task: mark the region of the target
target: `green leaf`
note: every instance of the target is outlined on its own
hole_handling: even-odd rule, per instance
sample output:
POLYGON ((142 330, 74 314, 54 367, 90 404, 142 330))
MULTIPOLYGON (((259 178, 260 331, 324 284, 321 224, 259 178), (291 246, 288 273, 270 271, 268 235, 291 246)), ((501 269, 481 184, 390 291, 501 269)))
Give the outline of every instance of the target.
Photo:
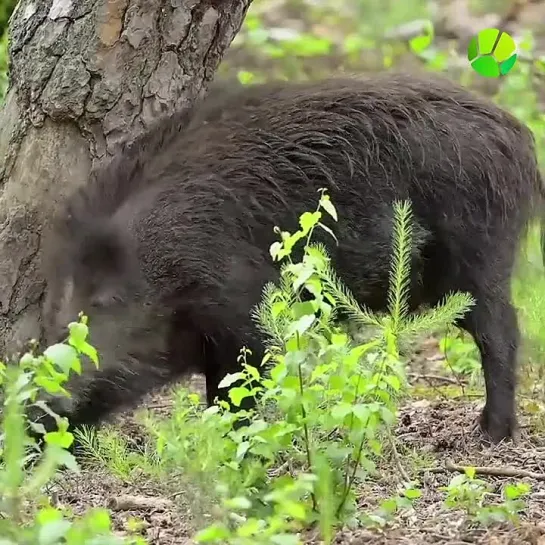
POLYGON ((216 523, 198 532, 194 538, 196 542, 204 543, 208 543, 227 540, 231 536, 228 530, 223 524, 216 523))
POLYGON ((529 484, 525 483, 519 483, 515 485, 511 484, 507 484, 504 489, 504 495, 507 500, 513 500, 518 498, 522 495, 527 494, 531 488, 529 484))
POLYGON ((83 354, 89 357, 94 364, 97 369, 99 365, 99 360, 97 350, 93 346, 86 342, 85 342, 78 345, 78 350, 83 354))
POLYGON ((332 236, 332 237, 337 243, 338 245, 338 240, 334 233, 330 228, 323 224, 324 223, 319 222, 318 225, 325 231, 332 236))
POLYGON ((244 368, 245 368, 246 373, 249 375, 250 379, 259 380, 260 378, 260 374, 258 369, 252 365, 246 364, 244 368))
POLYGON ((255 75, 252 73, 244 70, 240 70, 237 74, 237 77, 239 81, 242 85, 247 85, 251 83, 255 78, 255 75))
POLYGON ((238 445, 236 453, 236 459, 237 461, 241 461, 246 453, 249 449, 251 444, 247 441, 243 441, 238 445))
POLYGON ((54 431, 46 433, 45 438, 46 443, 52 445, 56 445, 64 449, 68 449, 73 442, 74 438, 73 433, 66 431, 54 431))
POLYGON ((424 34, 411 39, 409 42, 409 45, 412 51, 418 54, 428 48, 432 42, 434 37, 434 29, 432 21, 425 21, 424 34))
POLYGON ((34 378, 34 383, 49 394, 57 394, 65 390, 58 381, 52 378, 47 377, 43 376, 38 376, 34 378))
POLYGON ((323 195, 321 199, 320 200, 320 206, 323 207, 326 212, 336 221, 338 221, 337 211, 332 203, 330 198, 329 195, 323 195))
POLYGON ((238 381, 242 379, 244 379, 244 373, 240 372, 239 372, 231 374, 227 374, 220 382, 218 386, 218 388, 228 388, 233 384, 238 381))
POLYGON ((322 268, 328 260, 327 256, 316 246, 312 245, 306 248, 306 254, 305 259, 311 260, 315 267, 322 268))
POLYGON ((270 541, 276 545, 300 545, 301 542, 298 536, 294 534, 279 533, 271 536, 270 541))
POLYGON ((109 512, 105 509, 101 508, 97 508, 87 514, 90 516, 90 521, 92 521, 92 526, 93 530, 97 533, 104 532, 110 532, 111 528, 111 521, 109 512))
POLYGON ((303 35, 284 43, 287 52, 293 52, 300 56, 306 57, 310 57, 329 54, 332 45, 331 41, 325 38, 320 38, 310 35, 303 34, 303 35))
POLYGON ((398 377, 394 375, 386 375, 383 377, 385 382, 393 389, 396 391, 399 391, 401 387, 401 383, 398 377))
POLYGON ((277 318, 287 307, 287 305, 286 301, 276 301, 271 307, 271 313, 273 318, 277 318))
POLYGON ((313 276, 307 280, 305 284, 305 288, 317 299, 321 299, 322 289, 322 283, 319 277, 313 276))
POLYGON ((412 50, 416 53, 418 53, 426 49, 430 45, 431 41, 430 36, 419 36, 410 40, 410 46, 412 50))
POLYGON ((252 395, 247 387, 235 387, 229 390, 229 396, 232 402, 235 406, 239 407, 243 399, 252 395))
POLYGON ((322 214, 320 211, 313 212, 315 213, 306 212, 301 215, 299 222, 302 229, 305 235, 316 225, 317 225, 321 218, 322 214))
POLYGON ((259 533, 263 530, 264 525, 264 521, 254 518, 248 520, 237 529, 237 535, 241 537, 249 537, 255 535, 259 533))
POLYGON ((89 333, 89 329, 87 325, 81 322, 72 322, 68 325, 69 333, 69 341, 71 345, 76 347, 80 344, 85 342, 87 338, 89 333))
POLYGON ((62 450, 57 454, 59 464, 63 465, 70 470, 76 473, 80 473, 80 469, 77 462, 76 458, 67 450, 62 450))
POLYGON ((346 403, 342 403, 337 405, 332 409, 331 414, 334 419, 338 421, 343 421, 345 417, 353 411, 352 405, 346 403))
POLYGON ((38 533, 38 541, 39 545, 57 545, 71 527, 72 526, 71 522, 67 520, 57 519, 48 522, 42 525, 38 533))
POLYGON ((41 525, 42 525, 56 521, 59 521, 63 519, 62 513, 59 510, 52 507, 47 507, 40 509, 36 516, 36 522, 41 525))
POLYGON ((376 439, 369 439, 368 442, 370 449, 374 454, 378 456, 382 451, 383 446, 382 442, 376 439))
POLYGON ((79 365, 79 361, 76 350, 71 346, 60 343, 48 347, 44 352, 44 354, 50 361, 61 369, 64 373, 69 374, 70 370, 79 365))
POLYGON ((382 418, 387 425, 393 425, 395 422, 395 414, 388 408, 384 406, 382 407, 381 408, 381 414, 382 418))
POLYGON ((352 411, 355 416, 363 423, 367 422, 371 413, 370 407, 367 405, 361 404, 357 404, 353 406, 352 411))
POLYGON ((298 275, 295 279, 293 283, 293 289, 294 291, 298 291, 308 280, 314 273, 315 271, 311 268, 304 268, 298 275))
POLYGON ((409 499, 412 500, 420 498, 422 495, 422 491, 418 489, 406 489, 404 492, 404 496, 409 499))
POLYGON ((247 435, 255 435, 269 428, 269 427, 268 423, 264 420, 254 420, 251 425, 250 425, 246 431, 247 435))
POLYGON ((304 504, 294 501, 284 500, 281 505, 283 511, 293 518, 297 520, 305 520, 307 515, 306 514, 306 510, 304 504))
POLYGON ((397 509, 397 503, 395 498, 389 498, 380 503, 380 507, 383 512, 390 514, 395 513, 397 509))
POLYGON ((20 359, 19 364, 23 367, 28 367, 33 365, 35 361, 35 360, 34 356, 30 353, 25 353, 20 359))
MULTIPOLYGON (((68 343, 75 348, 80 353, 84 354, 89 357, 98 369, 98 354, 95 348, 89 344, 86 340, 89 334, 89 329, 86 323, 78 322, 73 322, 68 325, 69 333, 68 343)), ((79 373, 81 373, 80 369, 79 373)))
POLYGON ((308 315, 303 316, 296 321, 291 323, 285 336, 287 338, 291 337, 296 333, 303 335, 312 325, 315 322, 316 318, 314 314, 308 315))
POLYGON ((314 307, 311 301, 306 301, 304 302, 298 302, 293 305, 292 311, 294 318, 298 319, 305 316, 314 315, 314 307))
POLYGON ((269 252, 273 260, 280 259, 282 257, 281 253, 283 249, 283 245, 281 242, 275 241, 270 247, 269 252))
POLYGON ((251 509, 252 505, 251 501, 248 498, 240 496, 241 497, 237 497, 231 498, 225 501, 225 505, 228 509, 235 510, 247 510, 251 509))

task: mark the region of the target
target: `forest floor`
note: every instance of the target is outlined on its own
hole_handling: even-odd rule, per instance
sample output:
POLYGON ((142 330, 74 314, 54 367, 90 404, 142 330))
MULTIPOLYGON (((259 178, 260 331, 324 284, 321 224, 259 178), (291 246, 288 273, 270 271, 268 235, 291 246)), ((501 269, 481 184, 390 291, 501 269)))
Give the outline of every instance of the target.
MULTIPOLYGON (((403 475, 418 478, 423 494, 412 511, 397 517, 383 530, 356 529, 339 531, 335 542, 341 544, 398 545, 443 544, 447 545, 480 544, 503 545, 545 545, 545 436, 542 424, 536 422, 537 416, 520 416, 517 441, 493 447, 483 445, 476 423, 483 401, 482 387, 474 393, 467 391, 460 396, 453 393, 459 386, 441 363, 441 358, 436 343, 432 341, 422 348, 410 365, 414 391, 411 401, 401 408, 397 430, 397 458, 379 468, 379 477, 360 491, 360 507, 366 510, 376 507, 381 500, 395 493, 403 475), (495 524, 491 530, 472 522, 461 512, 444 507, 444 494, 439 488, 447 485, 457 472, 455 465, 478 467, 476 478, 482 478, 493 486, 492 496, 499 496, 504 483, 527 482, 532 487, 519 524, 495 524)), ((57 504, 69 507, 78 514, 92 507, 109 507, 116 532, 123 534, 130 528, 134 518, 142 522, 141 531, 151 545, 190 544, 196 530, 204 526, 202 518, 211 523, 211 515, 197 514, 183 489, 175 493, 133 472, 130 478, 115 477, 106 466, 102 467, 95 462, 89 467, 83 466, 81 475, 64 474, 51 492, 57 504)), ((123 435, 134 440, 139 435, 139 427, 134 418, 135 412, 119 416, 112 425, 123 435)), ((147 406, 168 415, 170 398, 162 394, 150 400, 147 406)), ((191 382, 196 391, 204 389, 203 380, 199 376, 191 382)), ((309 544, 319 542, 310 533, 304 541, 309 544)))

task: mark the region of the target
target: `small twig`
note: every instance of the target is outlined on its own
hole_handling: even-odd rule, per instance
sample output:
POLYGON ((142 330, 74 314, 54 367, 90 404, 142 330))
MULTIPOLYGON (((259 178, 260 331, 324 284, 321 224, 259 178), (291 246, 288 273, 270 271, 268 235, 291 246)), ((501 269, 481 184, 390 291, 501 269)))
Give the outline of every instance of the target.
POLYGON ((274 469, 273 474, 278 475, 282 474, 288 467, 289 469, 290 460, 287 460, 284 462, 278 467, 274 469))
POLYGON ((172 502, 165 498, 122 495, 117 497, 111 497, 108 502, 108 507, 113 510, 117 511, 140 510, 163 510, 172 505, 172 502))
POLYGON ((409 377, 417 379, 415 380, 421 379, 429 381, 433 381, 444 382, 449 384, 460 385, 461 380, 458 380, 450 377, 438 375, 428 374, 409 373, 409 377))
POLYGON ((146 406, 147 409, 152 410, 165 409, 172 408, 173 404, 171 403, 157 403, 155 404, 150 404, 146 406))
POLYGON ((421 472, 438 473, 443 473, 448 471, 464 473, 466 467, 473 467, 476 474, 503 477, 524 478, 528 478, 540 481, 545 481, 545 474, 517 468, 511 467, 468 466, 455 465, 451 462, 446 462, 444 467, 425 468, 421 472))
POLYGON ((400 457, 394 442, 393 438, 390 436, 389 438, 392 451, 392 455, 398 470, 402 478, 406 483, 410 483, 411 481, 410 477, 407 473, 401 462, 400 457))

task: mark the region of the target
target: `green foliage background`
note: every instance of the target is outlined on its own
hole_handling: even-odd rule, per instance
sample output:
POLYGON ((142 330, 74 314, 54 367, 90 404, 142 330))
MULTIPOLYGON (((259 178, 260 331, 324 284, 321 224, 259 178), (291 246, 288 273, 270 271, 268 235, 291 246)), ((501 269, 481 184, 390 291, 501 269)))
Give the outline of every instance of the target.
POLYGON ((17 3, 17 0, 2 0, 0 3, 0 34, 3 35, 8 25, 8 21, 11 14, 17 3))
POLYGON ((0 105, 7 89, 8 80, 7 76, 8 68, 8 37, 7 30, 9 18, 17 2, 16 0, 0 0, 0 105))

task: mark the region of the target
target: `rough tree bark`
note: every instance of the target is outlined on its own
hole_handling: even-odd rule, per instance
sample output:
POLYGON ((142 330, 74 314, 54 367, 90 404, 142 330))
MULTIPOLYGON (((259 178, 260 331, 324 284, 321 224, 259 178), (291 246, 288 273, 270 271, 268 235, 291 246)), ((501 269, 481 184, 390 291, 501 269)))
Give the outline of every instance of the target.
POLYGON ((44 287, 39 268, 41 231, 63 197, 77 185, 85 183, 90 169, 98 161, 108 158, 125 138, 136 136, 160 115, 188 106, 205 91, 231 41, 239 30, 251 0, 21 0, 10 22, 10 86, 0 120, 0 356, 21 349, 21 343, 40 336, 40 310, 44 287))

